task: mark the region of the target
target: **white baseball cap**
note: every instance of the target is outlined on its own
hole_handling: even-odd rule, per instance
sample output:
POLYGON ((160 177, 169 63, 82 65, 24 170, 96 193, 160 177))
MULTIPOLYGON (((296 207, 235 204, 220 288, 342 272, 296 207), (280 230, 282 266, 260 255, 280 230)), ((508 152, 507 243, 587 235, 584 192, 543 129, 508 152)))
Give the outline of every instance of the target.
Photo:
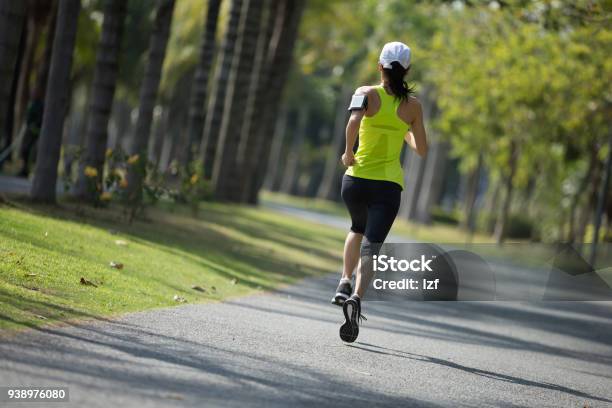
POLYGON ((399 62, 405 70, 410 66, 411 56, 411 51, 409 47, 404 43, 395 41, 396 42, 389 42, 384 45, 379 58, 379 61, 383 68, 392 68, 391 63, 395 61, 399 62))

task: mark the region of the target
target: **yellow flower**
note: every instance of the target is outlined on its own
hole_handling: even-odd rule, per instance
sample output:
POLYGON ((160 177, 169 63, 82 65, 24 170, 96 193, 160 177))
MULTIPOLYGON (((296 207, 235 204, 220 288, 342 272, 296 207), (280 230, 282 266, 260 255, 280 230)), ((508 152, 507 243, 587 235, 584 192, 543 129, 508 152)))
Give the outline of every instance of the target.
POLYGON ((113 151, 111 148, 107 148, 106 153, 106 157, 108 158, 112 155, 113 151))
POLYGON ((100 200, 103 201, 110 201, 112 197, 112 194, 109 192, 103 192, 100 196, 100 200))
POLYGON ((195 185, 197 183, 198 179, 199 178, 197 174, 193 174, 190 179, 190 183, 193 185, 195 185))
POLYGON ((135 154, 135 155, 130 156, 127 161, 127 163, 131 165, 137 163, 139 160, 139 154, 135 154))
POLYGON ((86 177, 92 178, 97 177, 98 173, 97 169, 95 167, 87 166, 86 166, 84 170, 84 173, 86 177))
POLYGON ((119 184, 120 187, 124 189, 128 187, 128 182, 126 178, 122 178, 119 184))

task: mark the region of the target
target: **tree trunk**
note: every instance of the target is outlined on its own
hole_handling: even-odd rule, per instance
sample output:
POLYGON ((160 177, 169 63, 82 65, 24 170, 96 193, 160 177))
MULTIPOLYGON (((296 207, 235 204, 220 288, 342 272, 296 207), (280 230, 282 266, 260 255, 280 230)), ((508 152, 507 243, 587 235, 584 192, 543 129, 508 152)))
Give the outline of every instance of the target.
POLYGON ((571 244, 575 242, 577 233, 576 226, 576 212, 580 200, 583 196, 588 184, 589 180, 591 180, 592 175, 598 161, 597 155, 598 151, 597 146, 593 145, 590 150, 590 155, 589 164, 586 172, 580 183, 578 188, 572 199, 570 207, 568 224, 569 222, 569 228, 567 238, 567 242, 571 244))
MULTIPOLYGON (((401 216, 410 220, 417 219, 417 214, 418 204, 421 194, 427 163, 430 159, 429 155, 421 158, 408 146, 406 146, 406 152, 403 164, 404 168, 409 167, 405 175, 405 184, 406 194, 405 192, 399 212, 401 216)), ((421 94, 421 99, 423 103, 423 115, 426 127, 429 123, 436 115, 437 108, 434 100, 431 96, 432 89, 426 86, 421 94)))
POLYGON ((282 90, 286 81, 291 64, 294 45, 296 40, 302 13, 305 4, 304 0, 283 0, 279 6, 279 11, 275 30, 271 42, 271 47, 274 51, 268 78, 267 94, 262 103, 265 108, 261 118, 259 131, 261 143, 255 153, 259 159, 256 169, 254 169, 255 181, 249 185, 250 191, 248 195, 248 203, 256 204, 258 193, 263 183, 270 153, 272 138, 268 137, 273 131, 281 102, 282 90))
POLYGON ((600 182, 601 178, 602 164, 596 155, 593 170, 589 182, 589 186, 586 195, 586 199, 579 217, 576 239, 577 244, 576 247, 578 251, 582 254, 587 228, 595 210, 600 182))
MULTIPOLYGON (((12 145, 14 140, 17 140, 13 136, 15 126, 14 119, 14 110, 16 102, 20 72, 22 71, 24 55, 24 46, 27 35, 27 30, 25 24, 22 29, 22 33, 18 49, 19 50, 13 73, 8 101, 5 106, 7 110, 6 115, 6 121, 4 124, 4 132, 0 130, 0 155, 7 148, 12 145), (1 136, 3 132, 6 137, 3 141, 1 136)), ((0 172, 3 167, 3 165, 7 158, 10 157, 12 151, 8 153, 8 157, 0 157, 0 172)))
POLYGON ((0 0, 0 147, 5 145, 10 136, 4 132, 7 130, 5 125, 9 114, 11 110, 10 107, 11 92, 13 88, 16 67, 23 30, 26 12, 26 4, 24 1, 0 0))
POLYGON ((447 141, 441 141, 433 143, 427 154, 429 156, 426 164, 421 191, 417 200, 416 217, 416 221, 420 223, 427 224, 431 223, 431 209, 438 201, 443 185, 445 179, 445 175, 448 151, 450 147, 447 141))
POLYGON ((149 143, 149 157, 151 162, 155 164, 155 169, 161 170, 160 167, 161 154, 163 146, 166 136, 168 128, 168 108, 164 107, 161 111, 159 115, 155 115, 154 126, 152 133, 153 134, 152 143, 149 143))
POLYGON ((245 111, 248 99, 255 97, 255 89, 249 85, 253 79, 250 73, 254 65, 255 53, 260 25, 263 2, 262 0, 245 0, 236 47, 233 57, 232 68, 227 86, 226 100, 213 171, 212 181, 215 197, 221 200, 232 201, 240 201, 240 190, 241 176, 238 170, 238 149, 245 117, 245 111), (241 94, 245 89, 249 94, 245 95, 241 94))
POLYGON ((80 9, 80 0, 65 0, 60 3, 57 20, 57 24, 53 41, 53 53, 51 59, 49 75, 49 85, 45 99, 45 110, 39 143, 38 154, 31 194, 34 200, 48 202, 56 202, 56 188, 58 165, 61 147, 63 126, 70 89, 70 77, 80 9))
POLYGON ((504 201, 500 209, 495 228, 494 236, 497 244, 501 245, 505 238, 506 223, 508 218, 512 199, 514 176, 516 172, 518 150, 516 142, 512 141, 510 148, 509 169, 509 173, 505 181, 505 194, 504 201))
MULTIPOLYGON (((326 159, 325 157, 316 157, 310 161, 307 168, 301 171, 306 172, 307 182, 300 185, 300 189, 298 191, 298 195, 311 198, 316 198, 321 185, 325 169, 326 159)), ((332 142, 331 131, 330 127, 326 125, 322 125, 318 130, 317 140, 321 142, 321 143, 332 142)))
POLYGON ((204 126, 205 114, 205 105, 211 66, 214 54, 218 18, 221 0, 209 0, 207 9, 206 22, 202 35, 200 49, 200 59, 194 77, 192 88, 190 103, 187 136, 187 140, 182 157, 184 158, 183 164, 186 166, 193 160, 193 151, 196 147, 196 143, 201 140, 204 126))
POLYGON ((24 112, 27 106, 27 102, 29 98, 30 90, 29 79, 31 75, 35 49, 40 37, 41 25, 28 18, 27 30, 25 44, 25 49, 23 52, 23 58, 18 75, 16 94, 14 106, 12 112, 14 126, 12 130, 14 138, 18 135, 21 127, 24 112))
MULTIPOLYGON (((52 16, 55 14, 57 7, 57 1, 41 0, 29 0, 27 3, 28 7, 27 34, 23 63, 19 78, 16 101, 14 111, 14 118, 15 128, 12 132, 17 135, 23 122, 23 118, 31 92, 30 87, 30 82, 36 49, 39 43, 43 29, 46 23, 50 30, 52 16)), ((47 37, 52 40, 52 31, 48 30, 47 37)))
POLYGON ((257 40, 256 53, 254 67, 245 116, 242 128, 238 153, 238 159, 237 174, 241 175, 242 182, 237 185, 237 199, 241 202, 248 202, 249 187, 254 181, 254 171, 258 158, 254 153, 262 142, 260 138, 261 134, 257 132, 260 119, 264 109, 262 102, 266 95, 270 68, 270 42, 274 31, 279 1, 275 0, 266 0, 264 7, 264 14, 261 19, 260 33, 257 40))
POLYGON ((597 206, 595 211, 593 223, 594 225, 591 251, 590 258, 590 264, 595 267, 597 256, 597 248, 602 220, 604 215, 604 211, 606 208, 609 191, 610 181, 612 170, 612 128, 609 128, 608 143, 608 155, 604 171, 603 179, 600 190, 598 193, 597 206))
POLYGON ((475 208, 474 208, 478 192, 478 188, 480 183, 480 175, 482 167, 483 157, 481 152, 478 156, 477 165, 470 173, 468 177, 467 190, 465 197, 464 208, 463 207, 464 213, 460 226, 470 233, 473 233, 475 228, 475 208))
POLYGON ((281 155, 284 138, 287 132, 287 124, 289 115, 287 106, 282 106, 274 129, 270 154, 266 173, 265 184, 265 188, 271 191, 275 191, 277 188, 278 170, 281 159, 281 155))
POLYGON ((193 86, 193 80, 195 73, 195 68, 186 70, 175 83, 170 99, 166 102, 168 114, 167 120, 170 125, 167 130, 169 134, 166 139, 170 141, 169 150, 167 153, 167 164, 175 160, 171 168, 166 167, 165 170, 170 170, 170 175, 177 176, 180 169, 193 171, 192 167, 187 168, 189 164, 185 158, 186 148, 188 141, 188 134, 187 129, 189 118, 189 113, 191 102, 190 98, 185 98, 184 95, 190 94, 193 86))
POLYGON ((106 149, 108 140, 108 125, 114 97, 118 73, 118 62, 125 18, 127 9, 125 0, 107 0, 104 9, 104 18, 100 43, 98 47, 91 98, 86 135, 86 149, 79 173, 76 194, 90 201, 95 199, 95 190, 88 188, 90 182, 84 172, 86 165, 95 168, 98 174, 95 184, 102 183, 106 149))
POLYGON ((46 95, 48 81, 54 48, 54 41, 56 30, 59 8, 59 6, 52 9, 52 14, 47 28, 45 48, 42 61, 38 68, 37 72, 35 88, 43 97, 46 95))
POLYGON ((297 123, 295 129, 291 132, 292 138, 289 152, 288 153, 281 184, 280 191, 289 194, 294 194, 297 181, 299 164, 308 123, 309 111, 309 107, 305 105, 299 109, 297 123))
POLYGON ((163 122, 163 131, 161 135, 162 139, 159 148, 159 154, 157 164, 157 168, 162 174, 166 174, 169 166, 170 160, 170 155, 172 151, 173 147, 175 143, 175 134, 172 130, 170 119, 170 108, 168 108, 164 111, 163 122))
MULTIPOLYGON (((35 84, 33 90, 24 102, 26 107, 37 105, 41 107, 40 118, 42 118, 44 111, 44 103, 47 87, 48 78, 53 54, 54 41, 58 12, 57 1, 54 1, 51 6, 51 15, 47 25, 45 36, 46 37, 44 50, 42 60, 38 65, 36 72, 35 84)), ((30 154, 24 152, 29 152, 33 151, 38 143, 39 133, 33 134, 29 128, 25 134, 20 146, 20 155, 25 161, 30 154)), ((29 124, 35 128, 40 128, 43 124, 38 122, 29 124)), ((28 163, 24 161, 22 169, 27 172, 28 163)), ((70 90, 67 90, 67 95, 71 94, 70 90)))
MULTIPOLYGON (((278 117, 273 119, 274 125, 268 125, 260 120, 254 130, 252 139, 259 140, 252 152, 253 159, 247 169, 249 176, 249 181, 244 187, 243 197, 246 202, 255 204, 256 200, 254 192, 261 173, 263 174, 262 179, 270 180, 270 190, 274 181, 273 177, 269 176, 271 172, 275 173, 279 163, 266 163, 264 169, 259 156, 263 153, 261 144, 265 144, 273 151, 267 155, 279 160, 288 118, 288 110, 286 106, 282 106, 278 117), (264 134, 264 128, 272 133, 272 141, 266 143, 269 135, 264 134)), ((274 92, 272 81, 273 66, 279 55, 281 44, 281 36, 287 32, 291 10, 290 6, 286 0, 274 1, 274 12, 272 24, 266 58, 266 76, 262 78, 264 90, 258 103, 259 109, 259 118, 263 118, 269 111, 268 103, 272 102, 271 96, 274 92)))
POLYGON ((225 106, 226 99, 227 86, 232 68, 233 58, 236 49, 243 5, 243 0, 232 0, 228 25, 226 31, 221 48, 222 50, 217 64, 215 70, 215 74, 205 119, 201 151, 205 179, 212 179, 214 164, 225 106))
POLYGON ((400 216, 408 220, 414 219, 416 215, 417 202, 422 184, 423 180, 423 175, 427 158, 427 156, 423 158, 419 156, 410 148, 406 153, 404 165, 405 171, 405 193, 403 194, 401 206, 399 212, 400 216))
POLYGON ((491 235, 494 231, 496 220, 495 211, 496 211, 499 199, 501 187, 501 181, 496 181, 493 189, 492 190, 492 194, 489 195, 488 200, 485 211, 487 215, 486 228, 486 232, 491 235))
POLYGON ((340 159, 345 147, 345 130, 349 114, 347 107, 353 87, 345 86, 339 92, 336 107, 336 111, 332 136, 332 143, 325 161, 325 167, 322 180, 317 193, 318 198, 330 200, 335 199, 339 194, 339 187, 340 175, 339 167, 341 166, 340 159))
POLYGON ((182 125, 183 124, 188 122, 188 107, 183 107, 178 98, 173 97, 168 108, 168 121, 170 125, 168 130, 169 134, 168 136, 170 145, 167 154, 166 165, 165 169, 166 173, 172 176, 178 176, 179 166, 185 166, 183 155, 185 153, 184 146, 187 142, 186 138, 188 134, 187 133, 182 125))
POLYGON ((129 133, 129 129, 131 125, 131 107, 127 101, 120 99, 116 99, 113 104, 113 112, 111 115, 114 125, 114 132, 109 133, 109 146, 113 149, 121 148, 125 135, 129 133))
POLYGON ((128 200, 136 205, 141 203, 142 197, 142 184, 145 176, 147 160, 147 151, 150 135, 153 113, 156 102, 163 64, 170 32, 175 0, 159 0, 154 24, 149 45, 148 59, 140 92, 138 116, 130 152, 132 156, 138 155, 138 160, 130 166, 128 173, 128 200))

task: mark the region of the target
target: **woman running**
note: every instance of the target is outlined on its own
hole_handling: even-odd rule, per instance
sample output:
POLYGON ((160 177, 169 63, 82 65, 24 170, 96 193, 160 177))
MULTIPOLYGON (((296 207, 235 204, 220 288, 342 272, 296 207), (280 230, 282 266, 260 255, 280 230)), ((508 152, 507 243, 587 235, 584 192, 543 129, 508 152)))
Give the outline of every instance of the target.
POLYGON ((427 153, 427 146, 421 104, 412 94, 413 90, 408 87, 404 79, 410 68, 411 49, 400 41, 384 44, 379 60, 378 69, 381 73, 381 84, 373 86, 363 86, 357 89, 351 101, 351 114, 346 129, 346 148, 341 160, 347 168, 342 180, 341 195, 350 214, 352 225, 345 241, 342 277, 332 302, 342 306, 346 322, 340 327, 340 338, 347 342, 354 342, 358 336, 361 313, 361 301, 372 278, 370 263, 373 255, 377 254, 391 227, 399 209, 404 176, 400 161, 400 155, 404 141, 422 157, 427 153), (357 266, 357 274, 354 293, 351 284, 353 271, 357 266), (358 152, 352 153, 359 134, 358 152))

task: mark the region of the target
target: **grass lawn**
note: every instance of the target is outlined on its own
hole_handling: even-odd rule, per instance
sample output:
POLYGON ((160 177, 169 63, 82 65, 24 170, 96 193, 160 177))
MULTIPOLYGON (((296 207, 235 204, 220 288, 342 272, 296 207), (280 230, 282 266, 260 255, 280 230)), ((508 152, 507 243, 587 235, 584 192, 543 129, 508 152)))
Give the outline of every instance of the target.
POLYGON ((0 204, 0 329, 18 329, 78 318, 98 318, 130 311, 176 305, 175 294, 190 303, 215 301, 265 290, 293 282, 300 278, 335 271, 340 267, 344 232, 317 224, 313 224, 264 209, 223 204, 204 203, 196 219, 185 208, 148 209, 146 215, 149 221, 136 221, 130 226, 122 220, 120 208, 103 209, 81 208, 65 203, 58 207, 44 206, 18 202, 9 205, 0 204), (124 264, 122 269, 110 267, 111 262, 124 264), (198 286, 205 291, 194 290, 191 286, 198 286))

